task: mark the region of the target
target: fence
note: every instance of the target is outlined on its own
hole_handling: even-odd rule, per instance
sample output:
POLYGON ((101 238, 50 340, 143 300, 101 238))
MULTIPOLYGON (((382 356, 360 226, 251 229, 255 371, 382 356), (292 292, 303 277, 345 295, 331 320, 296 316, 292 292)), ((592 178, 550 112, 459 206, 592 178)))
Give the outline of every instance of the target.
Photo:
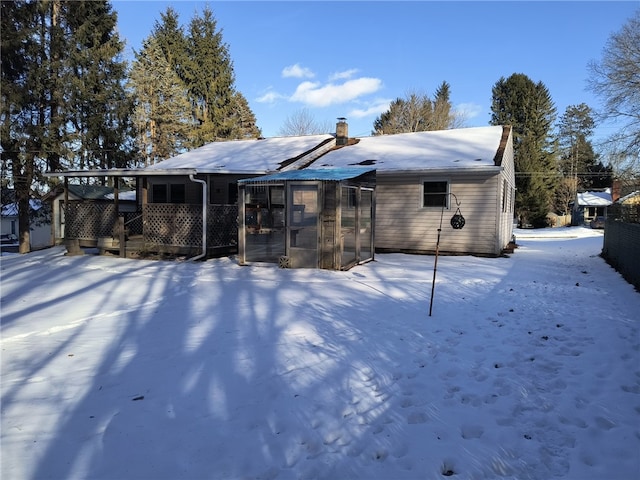
POLYGON ((602 255, 610 265, 616 269, 626 280, 640 290, 640 205, 613 205, 608 208, 602 255))

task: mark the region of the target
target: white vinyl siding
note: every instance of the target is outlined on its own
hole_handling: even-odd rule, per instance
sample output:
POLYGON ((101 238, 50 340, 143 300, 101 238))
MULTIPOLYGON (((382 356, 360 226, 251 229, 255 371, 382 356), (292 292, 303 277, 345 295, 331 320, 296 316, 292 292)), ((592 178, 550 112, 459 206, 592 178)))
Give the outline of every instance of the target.
MULTIPOLYGON (((442 212, 442 208, 421 208, 422 182, 424 176, 392 176, 379 173, 377 177, 376 240, 376 247, 384 250, 434 252, 442 212)), ((499 246, 497 209, 496 205, 500 206, 502 176, 496 172, 492 177, 452 176, 449 185, 449 191, 455 195, 460 203, 460 210, 466 221, 464 228, 460 230, 454 230, 449 223, 457 208, 454 197, 449 200, 449 208, 445 208, 442 218, 442 228, 440 244, 440 252, 498 255, 506 244, 499 246)))

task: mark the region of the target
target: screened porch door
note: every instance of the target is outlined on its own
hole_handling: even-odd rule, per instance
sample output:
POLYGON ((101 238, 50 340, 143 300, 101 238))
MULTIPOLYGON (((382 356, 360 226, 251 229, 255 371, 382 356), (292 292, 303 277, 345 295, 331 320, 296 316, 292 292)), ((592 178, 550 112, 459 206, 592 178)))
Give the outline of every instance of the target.
POLYGON ((318 223, 319 219, 318 196, 318 184, 290 184, 289 186, 287 234, 288 254, 292 267, 299 268, 316 268, 318 264, 318 223))

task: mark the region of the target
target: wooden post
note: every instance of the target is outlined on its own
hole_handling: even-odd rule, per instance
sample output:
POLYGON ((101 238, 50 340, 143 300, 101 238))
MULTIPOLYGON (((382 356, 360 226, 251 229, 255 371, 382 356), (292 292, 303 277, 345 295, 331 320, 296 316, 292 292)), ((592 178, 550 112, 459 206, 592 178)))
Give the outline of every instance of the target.
POLYGON ((119 255, 122 259, 126 257, 126 244, 125 227, 124 216, 118 216, 118 221, 117 225, 119 236, 119 255))

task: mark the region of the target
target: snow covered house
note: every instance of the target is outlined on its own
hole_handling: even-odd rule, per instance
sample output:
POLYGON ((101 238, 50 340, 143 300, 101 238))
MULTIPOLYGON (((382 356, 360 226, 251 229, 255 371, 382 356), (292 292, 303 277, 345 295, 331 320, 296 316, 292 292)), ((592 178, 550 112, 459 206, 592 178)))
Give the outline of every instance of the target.
MULTIPOLYGON (((30 250, 37 250, 51 246, 51 232, 49 222, 49 215, 41 200, 37 199, 31 199, 29 203, 31 211, 30 216, 35 218, 31 221, 29 238, 30 242, 30 250)), ((9 202, 1 205, 0 224, 0 243, 2 251, 8 251, 17 252, 19 245, 19 230, 18 207, 17 202, 9 202)))
POLYGON ((640 205, 640 190, 637 190, 617 199, 615 203, 618 203, 624 205, 640 205))
POLYGON ((578 192, 575 200, 572 204, 572 225, 576 226, 581 225, 587 225, 593 220, 598 217, 606 217, 606 213, 607 207, 613 204, 611 189, 608 188, 601 191, 594 191, 578 192))
MULTIPOLYGON (((111 235, 114 241, 110 245, 124 255, 135 253, 151 253, 188 255, 196 258, 235 251, 237 247, 238 208, 237 203, 237 183, 240 179, 303 167, 335 145, 335 135, 328 134, 307 136, 213 142, 145 168, 58 172, 47 175, 65 177, 65 195, 72 194, 68 179, 75 177, 111 177, 115 185, 112 204, 116 206, 100 216, 101 232, 85 232, 86 216, 76 215, 72 229, 67 215, 65 238, 78 238, 81 246, 95 246, 104 239, 103 235, 111 235), (123 178, 135 179, 137 215, 130 220, 122 217, 120 183, 123 178), (133 222, 139 222, 140 228, 132 231, 133 222)), ((70 206, 73 202, 68 198, 66 203, 70 206)), ((90 203, 84 202, 86 208, 90 203)))
POLYGON ((349 140, 348 144, 328 152, 313 163, 311 168, 338 168, 365 166, 376 169, 376 229, 375 242, 377 252, 431 253, 435 251, 438 230, 442 225, 440 253, 499 256, 512 239, 515 195, 515 179, 512 132, 510 126, 488 126, 447 130, 376 136, 349 140), (449 222, 459 212, 465 220, 464 228, 457 229, 449 222))
MULTIPOLYGON (((126 230, 129 238, 123 246, 119 244, 120 253, 135 251, 184 254, 199 257, 234 252, 238 249, 238 224, 248 219, 239 217, 238 181, 274 174, 285 175, 273 180, 289 184, 297 179, 287 177, 288 173, 307 169, 343 171, 358 168, 375 171, 375 235, 370 249, 383 252, 434 253, 439 227, 443 236, 439 252, 499 256, 512 239, 515 191, 512 132, 510 127, 494 126, 357 138, 349 138, 346 122, 341 119, 336 126, 336 134, 215 142, 141 169, 51 173, 62 177, 87 176, 129 177, 135 179, 137 219, 141 219, 140 233, 132 234, 128 219, 118 228, 122 213, 120 207, 116 207, 109 223, 113 236, 126 230), (462 213, 466 222, 463 229, 455 229, 449 221, 450 217, 460 218, 462 213)), ((313 179, 322 190, 327 186, 321 182, 350 181, 354 178, 331 179, 327 177, 313 179)), ((121 193, 115 181, 114 204, 118 205, 121 193)), ((349 262, 333 263, 333 269, 339 263, 343 269, 349 262)), ((289 243, 295 233, 289 232, 289 243)))

